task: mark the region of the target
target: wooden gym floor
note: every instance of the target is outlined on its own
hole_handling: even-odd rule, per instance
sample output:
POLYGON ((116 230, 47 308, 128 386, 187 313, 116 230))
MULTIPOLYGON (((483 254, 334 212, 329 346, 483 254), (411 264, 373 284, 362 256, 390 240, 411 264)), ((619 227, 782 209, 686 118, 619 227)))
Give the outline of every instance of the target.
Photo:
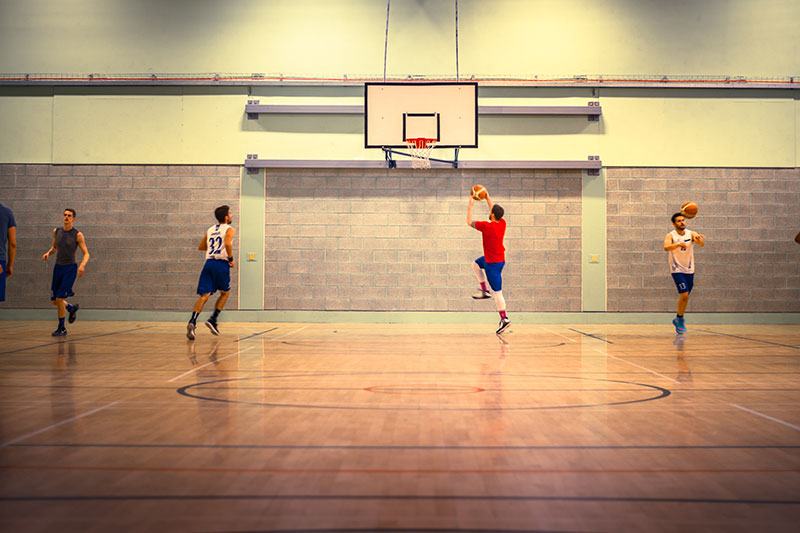
POLYGON ((196 342, 186 340, 182 323, 76 322, 65 340, 51 338, 52 322, 0 322, 0 528, 4 531, 489 531, 795 531, 800 517, 800 326, 703 326, 690 323, 686 336, 675 336, 671 326, 512 325, 512 332, 499 338, 487 313, 487 325, 227 324, 222 313, 221 337, 215 337, 200 323, 196 342))

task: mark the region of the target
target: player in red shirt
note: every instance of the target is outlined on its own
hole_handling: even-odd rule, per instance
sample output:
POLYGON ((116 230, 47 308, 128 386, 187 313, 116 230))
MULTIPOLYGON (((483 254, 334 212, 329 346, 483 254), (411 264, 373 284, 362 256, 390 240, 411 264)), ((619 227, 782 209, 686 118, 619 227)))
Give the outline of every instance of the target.
POLYGON ((475 201, 470 194, 467 215, 467 224, 482 233, 484 255, 474 261, 473 267, 481 289, 477 294, 473 295, 473 299, 487 299, 491 297, 489 286, 494 294, 495 301, 500 317, 499 327, 495 333, 499 334, 503 332, 511 325, 506 313, 506 305, 502 292, 502 271, 505 264, 505 251, 503 240, 506 228, 506 222, 503 218, 504 210, 500 205, 494 204, 487 191, 486 200, 490 210, 489 221, 474 221, 472 217, 472 209, 475 201))

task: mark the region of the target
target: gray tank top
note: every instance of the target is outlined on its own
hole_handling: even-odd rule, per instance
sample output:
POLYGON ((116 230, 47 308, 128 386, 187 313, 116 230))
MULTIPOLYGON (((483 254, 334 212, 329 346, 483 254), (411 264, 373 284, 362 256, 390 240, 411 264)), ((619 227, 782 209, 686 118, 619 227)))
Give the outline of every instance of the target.
POLYGON ((75 258, 75 254, 77 247, 77 240, 78 230, 73 227, 70 231, 66 231, 61 228, 56 228, 55 239, 57 246, 57 254, 56 265, 71 265, 76 263, 75 258))

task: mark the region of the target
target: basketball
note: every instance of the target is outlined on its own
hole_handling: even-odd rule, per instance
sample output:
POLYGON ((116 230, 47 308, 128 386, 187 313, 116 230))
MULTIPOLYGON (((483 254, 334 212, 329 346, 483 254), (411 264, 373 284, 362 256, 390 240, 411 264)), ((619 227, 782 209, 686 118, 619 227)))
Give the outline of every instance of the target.
POLYGON ((698 211, 698 207, 695 203, 690 201, 691 202, 685 202, 681 207, 681 213, 684 217, 689 218, 693 218, 697 215, 698 211))
POLYGON ((473 199, 478 200, 482 200, 486 199, 487 192, 484 186, 479 184, 474 186, 471 190, 471 195, 473 199))

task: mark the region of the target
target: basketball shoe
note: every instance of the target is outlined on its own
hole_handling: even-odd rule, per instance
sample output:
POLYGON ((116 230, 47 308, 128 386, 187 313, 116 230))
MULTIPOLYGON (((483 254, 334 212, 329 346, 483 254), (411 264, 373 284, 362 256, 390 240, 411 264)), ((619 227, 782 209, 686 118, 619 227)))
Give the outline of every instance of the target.
POLYGON ((508 318, 504 318, 500 320, 499 327, 496 331, 496 334, 500 334, 504 332, 510 325, 510 320, 506 319, 508 318))
POLYGON ((492 297, 488 291, 483 291, 482 288, 479 292, 473 295, 472 296, 473 299, 488 299, 492 297))
POLYGON ((208 319, 205 323, 205 324, 209 329, 213 335, 218 336, 219 334, 218 326, 216 321, 213 317, 208 319))
POLYGON ((64 328, 57 328, 56 330, 51 333, 51 336, 57 337, 62 336, 66 336, 68 331, 64 328))
POLYGON ((69 315, 68 316, 68 323, 73 323, 75 322, 77 313, 79 309, 79 304, 72 304, 72 309, 68 311, 69 315))
POLYGON ((193 340, 195 339, 195 335, 196 327, 194 323, 190 322, 188 323, 187 324, 187 328, 186 336, 189 340, 193 340))
POLYGON ((684 321, 684 317, 675 317, 672 322, 675 327, 677 333, 681 334, 686 332, 685 324, 684 321))

